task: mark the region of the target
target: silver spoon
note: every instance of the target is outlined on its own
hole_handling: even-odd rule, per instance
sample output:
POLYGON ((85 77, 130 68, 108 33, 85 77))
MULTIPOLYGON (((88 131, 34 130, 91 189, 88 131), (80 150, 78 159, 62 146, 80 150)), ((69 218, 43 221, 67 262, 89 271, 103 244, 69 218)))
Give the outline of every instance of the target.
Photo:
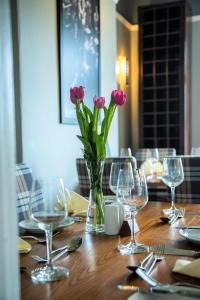
MULTIPOLYGON (((64 254, 69 252, 73 252, 74 251, 80 247, 82 243, 82 238, 78 237, 79 238, 73 238, 69 243, 64 246, 53 251, 52 250, 52 254, 55 254, 57 252, 61 252, 52 258, 52 262, 56 261, 59 258, 64 254)), ((42 257, 37 255, 33 255, 32 258, 37 261, 42 263, 46 263, 47 261, 46 257, 42 257)))

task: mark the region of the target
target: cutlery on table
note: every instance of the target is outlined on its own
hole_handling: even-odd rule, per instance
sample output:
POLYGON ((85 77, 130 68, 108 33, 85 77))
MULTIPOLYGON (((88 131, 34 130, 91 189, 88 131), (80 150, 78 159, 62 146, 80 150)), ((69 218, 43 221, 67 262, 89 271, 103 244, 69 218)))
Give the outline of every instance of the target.
MULTIPOLYGON (((46 238, 39 238, 35 236, 31 235, 22 235, 24 236, 19 236, 23 239, 32 239, 38 242, 39 243, 46 243, 46 238)), ((51 236, 54 237, 59 234, 61 233, 59 231, 57 232, 56 233, 51 236)))
POLYGON ((179 218, 183 218, 185 215, 185 208, 179 208, 181 209, 176 209, 178 210, 173 213, 173 214, 166 216, 160 217, 160 219, 163 223, 174 224, 179 218))
POLYGON ((163 254, 164 256, 165 245, 161 244, 159 244, 154 251, 154 252, 155 253, 151 252, 143 258, 139 265, 137 266, 127 266, 127 268, 133 272, 137 270, 139 268, 143 269, 148 274, 150 274, 152 270, 155 265, 156 262, 163 259, 164 258, 163 254))
POLYGON ((200 230, 200 226, 181 226, 183 227, 179 226, 181 227, 172 227, 175 229, 193 229, 191 230, 195 229, 200 230))
POLYGON ((178 282, 174 284, 162 284, 145 272, 146 271, 138 267, 137 272, 138 270, 137 274, 146 282, 152 286, 153 287, 145 289, 132 285, 118 285, 117 288, 121 290, 131 290, 136 292, 147 293, 152 293, 156 292, 163 293, 176 293, 189 296, 200 297, 200 290, 198 286, 190 284, 180 283, 178 282))
POLYGON ((153 256, 153 252, 148 253, 142 260, 141 260, 139 265, 137 266, 130 266, 132 265, 127 266, 128 269, 133 272, 139 267, 146 270, 146 267, 150 258, 153 256))
MULTIPOLYGON (((171 247, 165 246, 165 255, 168 255, 183 256, 196 257, 200 257, 200 251, 184 249, 171 247)), ((149 246, 149 251, 151 251, 155 252, 155 251, 157 247, 158 246, 149 246)), ((140 252, 142 251, 138 252, 138 253, 142 253, 140 252)), ((145 252, 144 250, 143 252, 145 252)))
POLYGON ((132 285, 133 286, 125 285, 118 285, 117 288, 121 290, 129 290, 142 293, 149 293, 147 294, 156 293, 162 293, 175 294, 179 294, 183 295, 196 297, 199 298, 200 296, 200 289, 198 288, 185 286, 168 284, 159 284, 155 286, 148 288, 143 288, 132 285))
MULTIPOLYGON (((157 262, 163 259, 164 258, 165 246, 164 244, 159 244, 157 248, 157 249, 152 257, 152 261, 150 261, 149 266, 148 266, 146 271, 148 275, 149 274, 150 274, 154 267, 156 263, 157 262)), ((137 271, 136 272, 137 274, 137 271)))
MULTIPOLYGON (((76 250, 81 246, 82 242, 82 238, 78 237, 80 238, 73 238, 69 243, 64 246, 53 251, 52 252, 54 255, 56 252, 60 252, 52 258, 52 262, 56 261, 59 258, 66 253, 72 252, 76 250)), ((46 263, 47 261, 46 257, 42 257, 37 255, 33 255, 32 258, 37 261, 42 263, 46 263)))
MULTIPOLYGON (((175 248, 165 246, 165 255, 169 255, 182 256, 199 257, 200 257, 200 251, 191 250, 175 248)), ((150 251, 155 251, 155 246, 150 246, 150 251)))

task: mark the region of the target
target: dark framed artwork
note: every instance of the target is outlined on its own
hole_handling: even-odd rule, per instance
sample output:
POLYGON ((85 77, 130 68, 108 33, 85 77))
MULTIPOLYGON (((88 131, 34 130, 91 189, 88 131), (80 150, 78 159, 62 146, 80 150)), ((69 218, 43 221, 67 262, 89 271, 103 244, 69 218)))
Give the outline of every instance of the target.
POLYGON ((70 102, 70 88, 72 87, 81 85, 85 87, 85 103, 92 108, 93 104, 93 95, 99 95, 99 47, 100 35, 99 0, 57 0, 58 24, 59 61, 60 93, 60 122, 64 124, 77 124, 77 122, 74 105, 70 102))

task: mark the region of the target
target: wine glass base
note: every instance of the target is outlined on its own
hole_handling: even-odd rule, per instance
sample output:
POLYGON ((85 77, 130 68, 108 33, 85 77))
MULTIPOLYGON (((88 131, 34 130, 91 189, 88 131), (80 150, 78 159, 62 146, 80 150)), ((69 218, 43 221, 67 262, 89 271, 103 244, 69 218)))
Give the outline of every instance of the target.
POLYGON ((129 242, 128 244, 120 244, 118 247, 118 249, 122 255, 129 255, 138 253, 142 253, 146 251, 149 251, 149 247, 145 245, 142 244, 129 242))
POLYGON ((60 280, 67 278, 69 275, 69 271, 67 268, 56 266, 48 267, 50 266, 47 266, 39 268, 33 270, 31 273, 32 282, 38 284, 43 284, 49 282, 60 280))
POLYGON ((173 215, 177 212, 179 211, 179 209, 170 207, 171 208, 165 209, 163 209, 163 211, 164 215, 168 216, 173 215))

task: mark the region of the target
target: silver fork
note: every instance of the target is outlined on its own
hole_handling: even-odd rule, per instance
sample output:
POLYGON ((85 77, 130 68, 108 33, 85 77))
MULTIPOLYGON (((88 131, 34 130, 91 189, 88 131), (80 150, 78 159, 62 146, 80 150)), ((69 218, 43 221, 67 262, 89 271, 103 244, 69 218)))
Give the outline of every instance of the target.
POLYGON ((177 212, 176 210, 170 219, 171 220, 167 223, 171 224, 173 224, 178 220, 176 219, 180 218, 184 217, 185 213, 185 209, 184 208, 180 208, 182 209, 178 209, 177 212))
POLYGON ((153 255, 151 260, 149 260, 149 263, 147 267, 146 265, 146 273, 149 274, 150 274, 154 267, 157 261, 159 261, 163 259, 164 258, 165 246, 164 244, 159 244, 156 250, 154 255, 153 255))

